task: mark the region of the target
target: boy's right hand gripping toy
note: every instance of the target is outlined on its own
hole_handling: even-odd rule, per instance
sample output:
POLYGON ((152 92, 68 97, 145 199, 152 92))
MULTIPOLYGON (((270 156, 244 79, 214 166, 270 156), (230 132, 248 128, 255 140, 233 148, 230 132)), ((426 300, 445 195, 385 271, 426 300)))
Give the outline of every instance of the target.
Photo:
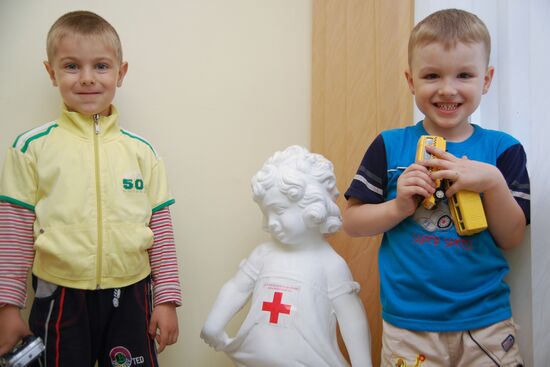
MULTIPOLYGON (((473 191, 462 190, 453 195, 448 201, 451 214, 457 233, 462 236, 472 235, 487 229, 487 223, 480 195, 473 191)), ((435 158, 424 149, 428 145, 434 146, 444 151, 446 150, 446 142, 443 137, 425 135, 420 137, 417 146, 416 161, 425 160, 435 158)), ((448 180, 436 180, 436 190, 433 195, 423 200, 422 205, 427 209, 432 209, 445 197, 444 190, 448 189, 453 183, 448 180)))
POLYGON ((23 338, 22 342, 16 346, 9 352, 1 356, 0 357, 0 367, 25 367, 40 356, 43 351, 44 351, 45 347, 40 337, 28 336, 23 338))

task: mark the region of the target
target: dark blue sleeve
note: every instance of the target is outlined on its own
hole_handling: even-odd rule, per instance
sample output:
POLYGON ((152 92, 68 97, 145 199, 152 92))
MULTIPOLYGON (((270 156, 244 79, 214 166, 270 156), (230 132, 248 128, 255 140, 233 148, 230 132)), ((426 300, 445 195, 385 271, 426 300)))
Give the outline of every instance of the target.
POLYGON ((522 145, 518 143, 511 146, 504 151, 497 159, 497 167, 502 173, 513 196, 524 212, 527 224, 530 224, 530 182, 526 165, 526 155, 522 145))
POLYGON ((387 182, 387 163, 385 145, 382 135, 378 135, 370 145, 365 154, 358 170, 345 194, 346 199, 352 197, 357 199, 364 203, 377 204, 384 201, 384 195, 387 182))

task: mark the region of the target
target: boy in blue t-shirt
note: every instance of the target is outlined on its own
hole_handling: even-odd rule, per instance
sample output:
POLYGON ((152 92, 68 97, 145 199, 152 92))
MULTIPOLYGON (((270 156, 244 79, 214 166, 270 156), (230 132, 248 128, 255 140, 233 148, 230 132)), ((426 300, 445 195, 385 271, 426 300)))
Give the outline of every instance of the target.
POLYGON ((433 13, 414 27, 409 40, 409 67, 405 75, 418 107, 425 116, 424 120, 412 126, 382 132, 369 147, 346 194, 348 204, 343 216, 345 229, 351 236, 368 236, 384 233, 379 255, 383 328, 382 365, 478 366, 523 365, 516 341, 516 326, 512 320, 508 286, 503 280, 509 269, 501 250, 516 247, 522 242, 529 219, 529 180, 524 149, 518 141, 506 133, 484 129, 468 120, 479 105, 482 96, 489 90, 495 68, 489 66, 490 38, 487 28, 477 16, 462 10, 449 9, 433 13), (465 237, 458 235, 453 225, 446 198, 433 210, 426 210, 418 203, 435 192, 435 180, 448 179, 454 183, 445 193, 448 198, 462 189, 481 193, 488 226, 483 232, 465 237), (447 152, 430 147, 426 150, 438 158, 415 163, 416 144, 421 135, 437 135, 447 139, 447 152), (428 168, 438 168, 433 173, 428 168))

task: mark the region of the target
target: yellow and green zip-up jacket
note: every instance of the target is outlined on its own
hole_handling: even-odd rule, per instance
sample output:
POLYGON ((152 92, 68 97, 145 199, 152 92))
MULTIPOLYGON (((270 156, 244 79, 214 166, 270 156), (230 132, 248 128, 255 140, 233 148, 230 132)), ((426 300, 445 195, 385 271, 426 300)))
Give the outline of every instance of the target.
POLYGON ((168 189, 164 164, 150 144, 142 138, 119 127, 117 123, 117 111, 113 105, 111 115, 89 117, 63 109, 61 118, 20 135, 8 150, 0 182, 0 200, 9 202, 33 210, 37 216, 34 224, 35 254, 32 272, 40 278, 58 285, 81 289, 116 288, 132 284, 146 277, 151 271, 147 249, 153 244, 153 234, 148 226, 152 213, 174 203, 168 189))

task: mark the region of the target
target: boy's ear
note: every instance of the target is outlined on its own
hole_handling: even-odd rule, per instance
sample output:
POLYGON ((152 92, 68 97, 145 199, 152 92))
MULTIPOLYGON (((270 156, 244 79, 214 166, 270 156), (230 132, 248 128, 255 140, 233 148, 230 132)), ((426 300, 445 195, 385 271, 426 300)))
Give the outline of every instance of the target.
POLYGON ((44 61, 43 63, 50 78, 54 87, 58 87, 57 82, 55 76, 55 71, 51 64, 47 61, 44 61))
POLYGON ((415 94, 414 85, 411 71, 409 70, 411 69, 406 69, 404 73, 410 90, 413 95, 415 94))
POLYGON ((125 76, 128 70, 128 63, 126 62, 122 62, 119 69, 118 74, 117 87, 121 87, 125 76))
POLYGON ((488 91, 491 84, 494 73, 494 68, 493 66, 489 66, 484 77, 484 80, 482 94, 486 94, 488 91))

